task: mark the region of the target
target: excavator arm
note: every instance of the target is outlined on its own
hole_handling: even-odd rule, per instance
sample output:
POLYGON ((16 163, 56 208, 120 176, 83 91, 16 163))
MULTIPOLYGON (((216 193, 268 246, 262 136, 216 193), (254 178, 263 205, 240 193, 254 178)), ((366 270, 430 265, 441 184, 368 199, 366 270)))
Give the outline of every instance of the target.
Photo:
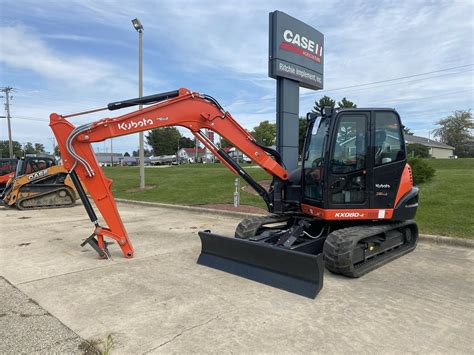
POLYGON ((83 244, 89 243, 103 258, 110 257, 104 237, 110 237, 117 241, 125 257, 132 257, 134 252, 116 205, 111 189, 112 181, 104 176, 90 144, 112 138, 167 126, 180 126, 189 129, 196 138, 225 164, 232 172, 241 176, 262 196, 271 212, 281 210, 281 188, 277 194, 270 194, 254 180, 231 158, 221 149, 216 146, 201 130, 205 129, 214 131, 227 140, 280 182, 287 180, 288 174, 282 165, 277 152, 259 145, 251 135, 241 126, 212 97, 181 88, 175 91, 108 104, 107 107, 68 115, 60 115, 53 112, 50 116, 50 124, 58 143, 64 165, 69 172, 89 216, 95 227, 94 232, 83 244), (151 106, 116 117, 104 119, 76 127, 69 122, 66 118, 104 110, 114 110, 142 104, 152 104, 151 106), (81 181, 88 191, 107 226, 101 226, 92 206, 82 187, 81 181))

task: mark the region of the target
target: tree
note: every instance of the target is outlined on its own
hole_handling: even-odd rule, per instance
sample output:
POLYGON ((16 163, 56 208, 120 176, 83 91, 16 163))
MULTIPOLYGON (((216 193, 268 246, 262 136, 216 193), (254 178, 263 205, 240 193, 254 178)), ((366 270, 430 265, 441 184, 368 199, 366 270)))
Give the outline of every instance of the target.
POLYGON ((414 134, 408 127, 404 126, 403 127, 403 131, 405 135, 408 135, 413 136, 414 134))
POLYGON ((194 148, 195 146, 195 142, 194 140, 187 137, 181 136, 183 137, 179 138, 179 148, 194 148))
MULTIPOLYGON (((9 141, 7 140, 0 140, 0 157, 3 158, 8 158, 9 156, 9 141)), ((12 141, 13 151, 14 156, 16 157, 20 157, 24 154, 22 152, 22 147, 20 143, 16 141, 12 141)))
POLYGON ((324 107, 330 107, 334 108, 336 103, 335 100, 334 100, 327 96, 323 96, 320 100, 315 102, 315 106, 313 108, 313 113, 318 113, 322 114, 322 109, 323 111, 324 107))
POLYGON ((35 153, 39 154, 41 153, 45 153, 45 148, 43 144, 39 143, 35 143, 34 145, 35 153))
POLYGON ((340 101, 338 103, 338 108, 357 108, 357 105, 353 102, 346 99, 346 97, 345 97, 340 101))
POLYGON ((429 148, 421 144, 415 143, 413 144, 408 144, 407 147, 407 154, 409 157, 418 158, 428 158, 429 156, 429 148))
POLYGON ((456 111, 451 115, 438 121, 437 123, 440 127, 434 131, 434 135, 439 138, 442 142, 455 147, 454 154, 460 157, 470 157, 474 156, 474 137, 471 132, 474 127, 474 123, 472 120, 472 116, 471 111, 459 110, 461 111, 456 111))
POLYGON ((54 153, 53 151, 54 156, 59 157, 57 156, 61 156, 59 147, 57 144, 54 148, 54 153))
POLYGON ((276 136, 276 123, 270 123, 267 119, 266 121, 262 121, 259 125, 255 127, 251 133, 258 143, 264 146, 270 146, 275 144, 276 136))
MULTIPOLYGON (((151 156, 151 150, 144 148, 144 156, 146 157, 151 156)), ((132 151, 132 156, 135 157, 139 157, 139 150, 135 151, 132 151)))
POLYGON ((165 127, 161 128, 154 129, 146 136, 147 142, 152 148, 153 152, 155 156, 176 154, 178 147, 178 143, 181 138, 181 135, 177 128, 173 127, 165 127))
POLYGON ((232 147, 232 145, 226 140, 222 137, 220 139, 220 146, 221 148, 225 148, 232 147))
POLYGON ((127 152, 125 152, 124 155, 124 157, 130 157, 130 154, 127 152))
POLYGON ((23 150, 24 154, 35 154, 36 152, 34 145, 30 142, 28 142, 23 146, 23 150))

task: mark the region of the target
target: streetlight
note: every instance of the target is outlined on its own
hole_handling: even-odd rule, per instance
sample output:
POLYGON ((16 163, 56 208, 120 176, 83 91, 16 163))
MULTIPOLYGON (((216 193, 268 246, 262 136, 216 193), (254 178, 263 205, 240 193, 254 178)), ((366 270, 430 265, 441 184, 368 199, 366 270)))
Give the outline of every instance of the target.
MULTIPOLYGON (((143 26, 138 18, 132 19, 132 24, 135 29, 139 35, 139 95, 140 99, 143 95, 142 70, 142 34, 144 30, 143 26)), ((145 180, 144 157, 144 136, 143 132, 139 132, 139 153, 140 189, 145 189, 145 180)), ((143 106, 139 104, 139 109, 141 110, 143 106)))

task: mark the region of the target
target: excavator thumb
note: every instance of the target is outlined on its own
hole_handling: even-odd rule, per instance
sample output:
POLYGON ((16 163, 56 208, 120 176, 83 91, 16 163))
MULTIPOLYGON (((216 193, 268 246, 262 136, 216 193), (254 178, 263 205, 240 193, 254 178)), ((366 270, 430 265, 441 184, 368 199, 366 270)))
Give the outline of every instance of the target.
POLYGON ((324 239, 311 240, 294 248, 274 244, 276 238, 281 239, 281 236, 269 235, 247 240, 227 237, 211 233, 209 230, 199 232, 202 248, 201 254, 198 259, 198 264, 207 266, 265 284, 307 297, 314 299, 323 286, 324 261, 322 252, 324 239))

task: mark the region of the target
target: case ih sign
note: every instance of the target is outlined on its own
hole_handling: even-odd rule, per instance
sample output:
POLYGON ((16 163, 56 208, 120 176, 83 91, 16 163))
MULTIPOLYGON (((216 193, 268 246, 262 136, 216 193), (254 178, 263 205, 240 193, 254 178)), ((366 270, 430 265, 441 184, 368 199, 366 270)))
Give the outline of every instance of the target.
POLYGON ((283 77, 298 81, 302 87, 313 89, 323 89, 323 53, 324 37, 322 33, 302 22, 280 11, 273 11, 270 15, 269 64, 269 76, 273 78, 283 77))

